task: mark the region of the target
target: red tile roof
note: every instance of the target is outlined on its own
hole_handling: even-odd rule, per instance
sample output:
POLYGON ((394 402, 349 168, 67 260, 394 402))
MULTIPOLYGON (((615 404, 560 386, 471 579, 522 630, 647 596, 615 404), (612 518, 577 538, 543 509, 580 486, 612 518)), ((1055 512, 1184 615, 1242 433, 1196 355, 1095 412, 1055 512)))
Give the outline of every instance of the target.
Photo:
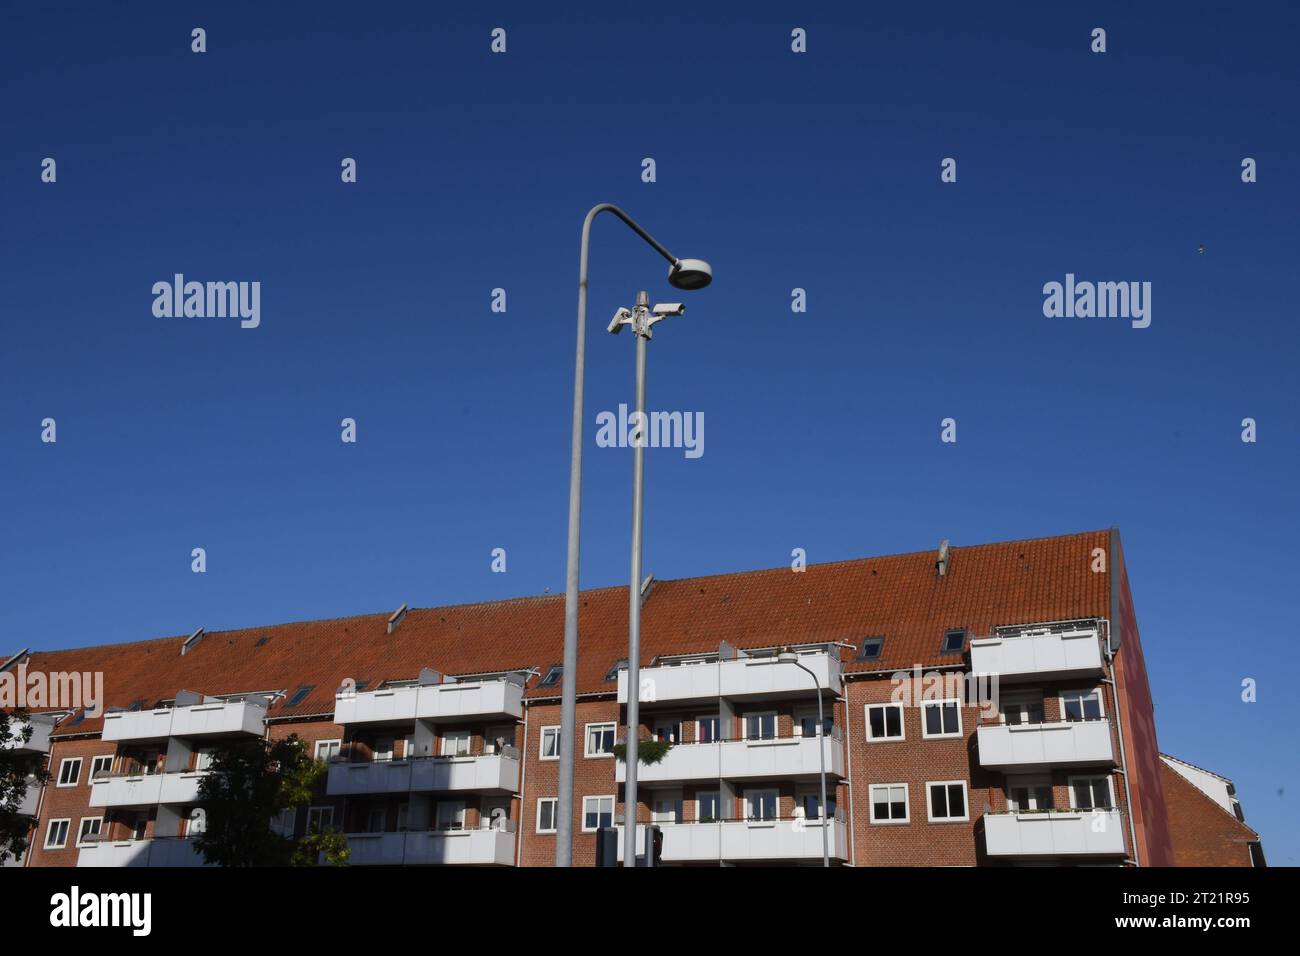
MULTIPOLYGON (((656 582, 643 607, 642 665, 659 655, 714 651, 723 639, 740 648, 829 641, 858 642, 869 634, 886 637, 880 660, 857 663, 852 650, 843 650, 847 671, 887 670, 960 661, 958 656, 939 653, 945 630, 960 628, 978 636, 999 625, 1108 616, 1108 574, 1092 572, 1093 549, 1108 547, 1107 531, 951 549, 946 576, 935 574, 936 550, 810 566, 800 574, 786 568, 656 582)), ((29 671, 103 671, 107 706, 125 707, 142 698, 147 706, 185 690, 216 694, 312 688, 296 707, 275 706, 272 717, 332 713, 334 691, 347 676, 375 687, 381 680, 412 679, 426 666, 451 675, 530 667, 543 672, 562 658, 564 595, 545 596, 409 611, 391 636, 385 629, 389 613, 207 633, 184 657, 179 649, 187 634, 141 642, 30 654, 29 671)), ((581 593, 578 693, 612 692, 616 685, 604 675, 627 650, 627 588, 615 587, 581 593)), ((99 720, 58 728, 63 734, 97 732, 99 720)), ((560 687, 540 688, 531 679, 529 697, 558 697, 560 687)))

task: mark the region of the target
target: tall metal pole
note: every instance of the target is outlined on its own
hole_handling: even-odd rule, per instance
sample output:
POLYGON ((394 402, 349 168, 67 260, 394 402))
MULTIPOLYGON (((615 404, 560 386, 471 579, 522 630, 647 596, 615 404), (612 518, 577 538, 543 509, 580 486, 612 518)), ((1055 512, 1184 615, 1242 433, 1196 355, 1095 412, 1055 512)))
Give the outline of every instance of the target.
POLYGON ((632 849, 624 854, 624 866, 636 866, 635 842, 637 819, 639 752, 639 674, 643 521, 644 450, 648 440, 648 424, 645 413, 646 363, 649 332, 649 292, 639 291, 634 311, 632 329, 636 338, 636 412, 637 434, 633 449, 634 466, 629 598, 628 681, 627 728, 625 751, 626 776, 625 791, 625 846, 632 849))
POLYGON ((609 212, 618 217, 672 265, 678 264, 676 258, 617 206, 603 202, 593 207, 585 217, 581 237, 577 319, 567 550, 565 613, 561 690, 561 729, 559 783, 557 798, 556 849, 555 862, 557 867, 572 866, 576 713, 576 680, 578 639, 581 470, 583 439, 583 410, 585 363, 585 336, 590 229, 593 221, 601 212, 609 212))
POLYGON ((823 703, 820 682, 814 672, 796 660, 789 661, 810 675, 817 691, 818 715, 817 735, 820 766, 820 813, 822 820, 823 866, 829 868, 829 829, 831 822, 828 814, 825 759, 826 739, 825 740, 823 703))

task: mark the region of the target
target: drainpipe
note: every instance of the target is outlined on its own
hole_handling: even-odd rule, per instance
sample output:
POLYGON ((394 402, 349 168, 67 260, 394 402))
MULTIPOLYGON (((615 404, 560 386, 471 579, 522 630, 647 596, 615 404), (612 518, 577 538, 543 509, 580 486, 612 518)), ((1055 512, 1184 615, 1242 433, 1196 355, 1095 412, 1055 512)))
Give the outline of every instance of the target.
MULTIPOLYGON (((1118 687, 1112 676, 1111 678, 1103 678, 1102 683, 1110 686, 1122 767, 1127 815, 1129 819, 1130 838, 1135 866, 1141 866, 1138 850, 1129 771, 1124 740, 1122 717, 1118 694, 1118 687)), ((1109 621, 1103 619, 1101 623, 1105 629, 1104 644, 1106 658, 1110 666, 1110 673, 1114 675, 1114 656, 1110 648, 1109 632, 1110 626, 1109 621)))
POLYGON ((850 856, 849 866, 856 866, 855 845, 855 834, 854 793, 852 767, 852 754, 851 729, 852 719, 849 702, 851 694, 848 689, 847 675, 843 675, 845 693, 843 706, 844 712, 844 727, 846 758, 846 771, 848 779, 848 793, 849 815, 848 829, 850 856))
POLYGON ((520 751, 520 786, 519 803, 520 811, 516 827, 515 865, 519 868, 522 864, 522 843, 523 829, 526 816, 526 788, 527 756, 529 704, 524 700, 523 741, 520 751))

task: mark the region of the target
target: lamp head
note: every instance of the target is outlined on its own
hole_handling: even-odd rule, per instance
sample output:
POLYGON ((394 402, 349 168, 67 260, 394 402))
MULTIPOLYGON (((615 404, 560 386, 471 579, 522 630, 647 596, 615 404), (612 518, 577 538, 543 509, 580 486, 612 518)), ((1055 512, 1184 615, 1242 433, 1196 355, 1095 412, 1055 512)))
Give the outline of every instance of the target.
POLYGON ((671 285, 679 289, 691 291, 705 288, 712 282, 712 268, 706 261, 699 259, 679 259, 671 267, 668 279, 671 285))

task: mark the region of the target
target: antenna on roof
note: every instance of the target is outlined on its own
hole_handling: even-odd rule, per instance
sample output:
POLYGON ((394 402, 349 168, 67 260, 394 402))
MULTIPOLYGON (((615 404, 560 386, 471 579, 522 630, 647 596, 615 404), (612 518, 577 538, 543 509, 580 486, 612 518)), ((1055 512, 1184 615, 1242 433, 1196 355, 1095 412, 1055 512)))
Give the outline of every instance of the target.
POLYGON ((408 610, 408 605, 404 602, 390 617, 387 622, 387 633, 392 634, 404 618, 408 610))
POLYGON ((940 543, 936 565, 937 573, 939 577, 944 577, 948 568, 949 558, 950 543, 948 539, 943 539, 940 543))
POLYGON ((200 642, 205 634, 205 629, 201 627, 193 632, 182 644, 180 650, 181 656, 185 656, 191 650, 200 642))

